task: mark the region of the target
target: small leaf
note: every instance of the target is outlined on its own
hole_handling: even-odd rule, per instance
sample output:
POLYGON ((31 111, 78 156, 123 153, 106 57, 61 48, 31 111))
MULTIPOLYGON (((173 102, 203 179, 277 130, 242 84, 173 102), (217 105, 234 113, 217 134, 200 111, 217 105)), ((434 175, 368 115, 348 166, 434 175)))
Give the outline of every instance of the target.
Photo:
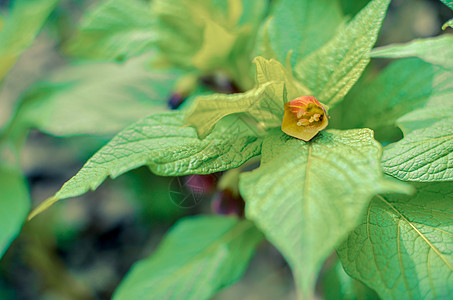
POLYGON ((285 69, 282 64, 275 60, 268 60, 261 57, 257 57, 253 60, 256 65, 256 73, 255 77, 256 87, 246 93, 229 95, 221 94, 217 94, 199 97, 195 101, 190 110, 187 117, 187 123, 196 128, 200 138, 204 138, 214 127, 217 122, 227 115, 238 114, 250 117, 255 121, 255 126, 257 130, 278 127, 282 124, 284 109, 284 104, 289 97, 298 97, 310 92, 294 79, 290 70, 285 69))
POLYGON ((237 37, 218 24, 211 20, 206 20, 206 22, 203 34, 203 42, 202 46, 197 53, 193 56, 192 61, 193 65, 198 69, 202 71, 209 71, 217 64, 228 56, 232 50, 237 37))
POLYGON ((0 165, 0 247, 0 259, 13 239, 18 235, 29 211, 30 207, 30 202, 28 190, 25 179, 20 173, 21 172, 0 165))
POLYGON ((343 98, 358 79, 369 62, 369 54, 371 49, 375 42, 390 1, 388 0, 373 0, 344 28, 329 42, 318 50, 312 53, 296 64, 295 69, 296 78, 313 91, 313 95, 321 102, 332 108, 334 106, 343 99, 343 98))
POLYGON ((417 39, 405 44, 394 44, 373 49, 371 53, 371 57, 391 58, 414 57, 420 58, 432 64, 440 66, 449 69, 453 69, 453 36, 449 35, 443 35, 438 37, 422 39, 417 39))
POLYGON ((402 140, 385 147, 382 162, 385 172, 399 179, 409 181, 449 181, 453 180, 453 166, 451 162, 453 159, 453 102, 448 106, 432 106, 417 110, 404 116, 398 120, 398 124, 403 130, 405 136, 402 140))
POLYGON ((27 127, 31 127, 58 136, 68 136, 85 134, 96 135, 113 135, 137 120, 156 112, 167 110, 167 100, 173 89, 174 83, 179 73, 175 71, 152 71, 145 67, 151 56, 146 55, 129 60, 125 64, 109 63, 89 63, 65 67, 52 75, 47 80, 37 84, 25 93, 17 110, 14 123, 27 127))
POLYGON ((274 94, 276 98, 281 98, 285 100, 290 100, 294 99, 303 95, 311 95, 312 93, 309 89, 304 86, 293 77, 291 66, 289 62, 290 54, 287 56, 286 67, 279 62, 273 59, 269 60, 259 56, 254 58, 253 62, 254 62, 256 66, 255 79, 256 85, 260 86, 268 82, 277 81, 282 81, 285 83, 286 97, 288 99, 284 99, 285 93, 274 94))
POLYGON ((98 6, 88 12, 75 35, 65 44, 66 52, 71 55, 91 59, 114 60, 121 60, 144 53, 150 50, 156 38, 152 27, 153 21, 151 10, 148 4, 140 0, 111 0, 103 2, 98 6))
POLYGON ((372 131, 368 129, 344 131, 329 130, 321 132, 318 137, 307 143, 290 137, 277 129, 265 137, 263 144, 261 166, 254 171, 242 174, 240 178, 240 191, 246 202, 246 216, 255 222, 268 238, 283 254, 293 270, 296 282, 304 298, 310 299, 318 273, 323 262, 335 248, 360 221, 360 217, 373 195, 385 191, 406 191, 406 187, 383 179, 380 166, 381 147, 373 138, 372 131))
POLYGON ((129 272, 115 293, 113 299, 117 300, 128 299, 146 299, 150 298, 157 299, 210 299, 218 290, 235 282, 242 276, 256 247, 263 238, 262 235, 250 221, 224 217, 205 216, 188 218, 179 222, 166 236, 154 254, 150 257, 135 264, 129 272))
POLYGON ((36 0, 32 1, 24 0, 15 0, 13 4, 9 18, 5 20, 5 24, 3 25, 3 29, 0 33, 0 82, 14 65, 20 55, 25 49, 29 47, 35 37, 38 33, 50 14, 58 3, 58 0, 36 0))
MULTIPOLYGON (((276 1, 261 35, 265 38, 257 43, 259 48, 268 41, 270 46, 269 48, 275 55, 266 58, 275 58, 281 62, 285 62, 288 52, 293 51, 292 61, 295 62, 316 50, 330 40, 334 35, 343 20, 340 6, 336 0, 320 0, 316 1, 304 0, 297 1, 287 0, 276 1)), ((259 52, 258 55, 262 55, 266 57, 266 53, 259 52)))
POLYGON ((95 189, 109 176, 115 178, 124 173, 140 166, 147 165, 155 174, 165 176, 179 176, 191 174, 208 174, 226 170, 240 166, 249 159, 259 154, 261 150, 261 139, 255 136, 253 131, 237 117, 225 118, 206 139, 199 140, 193 128, 185 126, 184 115, 180 112, 169 112, 153 115, 145 118, 132 125, 121 132, 91 158, 76 175, 67 182, 63 186, 53 197, 48 199, 32 212, 29 218, 33 217, 49 207, 58 200, 78 196, 95 189))
POLYGON ((378 129, 387 126, 393 126, 398 118, 407 113, 424 105, 430 97, 444 93, 443 85, 434 85, 434 78, 439 72, 435 70, 434 66, 417 58, 409 58, 395 61, 387 67, 376 77, 370 80, 360 80, 346 97, 344 102, 338 108, 342 110, 342 119, 341 128, 365 128, 378 129))
POLYGON ((449 20, 442 25, 442 30, 448 29, 446 28, 449 27, 453 28, 453 19, 451 19, 449 20))
POLYGON ((282 82, 269 82, 257 88, 245 93, 229 95, 223 94, 218 94, 196 97, 194 104, 187 115, 186 122, 197 129, 198 136, 203 139, 212 131, 216 123, 226 116, 233 114, 241 114, 252 117, 255 121, 258 132, 260 123, 265 129, 280 126, 283 115, 283 99, 275 97, 275 94, 282 94, 284 90, 284 86, 282 82))
POLYGON ((452 221, 453 207, 453 187, 452 183, 420 183, 415 185, 417 192, 415 196, 410 197, 399 195, 378 195, 370 203, 366 214, 360 224, 340 247, 338 252, 346 272, 376 290, 382 299, 448 299, 453 293, 453 225, 452 221))

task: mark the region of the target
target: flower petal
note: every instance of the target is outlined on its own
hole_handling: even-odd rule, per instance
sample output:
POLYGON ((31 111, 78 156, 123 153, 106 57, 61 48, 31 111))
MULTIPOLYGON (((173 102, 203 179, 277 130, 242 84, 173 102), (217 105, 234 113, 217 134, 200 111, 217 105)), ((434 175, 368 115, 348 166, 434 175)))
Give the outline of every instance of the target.
POLYGON ((326 128, 328 124, 328 117, 325 109, 321 103, 313 96, 302 96, 289 102, 284 105, 284 115, 281 130, 291 136, 306 141, 310 141, 319 132, 326 128))

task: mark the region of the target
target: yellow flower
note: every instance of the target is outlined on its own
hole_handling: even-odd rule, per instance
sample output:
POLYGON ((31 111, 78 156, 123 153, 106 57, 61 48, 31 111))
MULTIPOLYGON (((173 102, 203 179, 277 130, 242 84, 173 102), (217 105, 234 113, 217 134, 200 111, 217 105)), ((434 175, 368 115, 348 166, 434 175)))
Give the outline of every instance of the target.
POLYGON ((314 96, 302 96, 289 102, 284 105, 284 114, 282 126, 281 128, 283 132, 293 137, 307 141, 311 140, 319 132, 326 128, 328 124, 328 117, 326 111, 320 102, 314 96))

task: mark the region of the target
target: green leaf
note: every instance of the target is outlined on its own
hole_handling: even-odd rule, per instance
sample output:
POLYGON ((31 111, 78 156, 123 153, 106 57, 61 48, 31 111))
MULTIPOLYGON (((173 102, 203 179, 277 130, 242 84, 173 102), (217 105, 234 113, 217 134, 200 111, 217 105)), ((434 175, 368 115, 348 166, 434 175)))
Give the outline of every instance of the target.
POLYGON ((150 50, 156 38, 152 26, 153 22, 153 18, 149 4, 141 0, 110 0, 103 2, 98 6, 88 12, 75 35, 68 42, 65 46, 66 52, 71 55, 91 59, 114 60, 121 60, 144 53, 150 50))
MULTIPOLYGON (((213 91, 208 87, 202 84, 200 84, 196 83, 188 97, 183 100, 183 102, 179 105, 177 109, 183 111, 188 111, 193 104, 196 99, 201 96, 212 95, 213 91)), ((198 78, 195 79, 198 80, 198 78)))
POLYGON ((433 92, 427 104, 432 106, 439 105, 443 105, 446 103, 450 103, 453 96, 453 64, 451 48, 453 41, 448 35, 445 35, 437 38, 416 40, 410 43, 401 45, 391 45, 384 47, 375 49, 371 54, 375 57, 395 58, 408 57, 418 57, 434 65, 434 76, 432 82, 433 88, 433 92))
POLYGON ((453 104, 450 100, 450 106, 431 106, 415 111, 404 116, 398 120, 398 124, 402 129, 404 133, 404 138, 400 141, 385 147, 382 162, 385 172, 399 179, 409 181, 448 181, 453 180, 453 166, 451 162, 453 159, 453 104))
POLYGON ((289 99, 293 99, 310 92, 294 79, 290 70, 285 69, 282 64, 275 60, 268 60, 261 57, 257 57, 253 60, 256 66, 255 88, 245 93, 232 95, 218 94, 203 96, 196 98, 187 117, 187 123, 195 127, 201 139, 211 132, 217 122, 226 116, 233 114, 238 114, 252 118, 255 122, 257 129, 261 128, 266 129, 274 127, 279 127, 281 125, 284 111, 283 105, 289 99))
POLYGON ((436 107, 449 106, 453 105, 453 70, 445 71, 440 68, 438 68, 433 81, 433 89, 435 92, 431 96, 426 105, 430 107, 436 107))
POLYGON ((0 82, 3 78, 13 66, 22 52, 29 47, 35 37, 38 33, 48 17, 59 1, 57 0, 37 0, 33 1, 21 0, 15 0, 9 18, 5 20, 5 23, 3 29, 0 33, 0 82))
POLYGON ((258 23, 264 15, 267 5, 265 0, 253 1, 232 0, 226 1, 204 0, 177 0, 173 1, 157 0, 151 3, 152 9, 156 22, 154 28, 156 35, 156 43, 159 48, 163 62, 169 62, 174 65, 190 69, 195 67, 204 74, 220 70, 225 72, 242 87, 248 87, 251 73, 250 56, 258 23))
POLYGON ((13 239, 18 235, 29 211, 30 207, 30 202, 28 190, 25 179, 20 173, 19 171, 8 168, 4 166, 0 165, 0 247, 0 259, 13 239))
MULTIPOLYGON (((212 131, 216 123, 228 115, 242 113, 243 115, 252 117, 255 121, 256 125, 260 125, 265 129, 280 126, 283 115, 283 99, 275 97, 275 92, 283 94, 284 88, 283 82, 271 82, 265 84, 258 88, 242 94, 232 94, 234 95, 218 94, 197 97, 194 103, 186 118, 186 122, 197 129, 198 136, 203 139, 212 131)), ((260 127, 257 126, 257 132, 260 127)))
POLYGON ((166 102, 172 91, 175 80, 179 73, 175 71, 152 71, 145 67, 151 56, 145 55, 130 60, 123 64, 111 63, 91 63, 69 66, 58 71, 45 81, 39 83, 26 92, 23 97, 16 113, 15 124, 27 128, 31 127, 58 136, 68 136, 85 134, 96 135, 112 135, 138 120, 153 113, 166 110, 168 106, 166 102))
MULTIPOLYGON (((263 28, 267 33, 261 33, 268 37, 270 45, 276 56, 266 58, 275 58, 281 62, 285 62, 288 51, 293 51, 292 61, 295 62, 316 50, 330 40, 334 35, 343 20, 341 9, 337 0, 321 0, 317 1, 303 0, 299 1, 285 0, 281 0, 276 2, 268 19, 268 23, 263 28)), ((263 40, 257 44, 259 45, 265 41, 263 40)), ((257 53, 260 55, 265 55, 265 53, 257 53)))
POLYGON ((383 178, 380 167, 381 145, 374 140, 372 131, 368 129, 344 131, 329 130, 322 132, 309 143, 289 137, 279 130, 275 130, 265 137, 263 144, 261 165, 258 169, 242 175, 240 179, 240 191, 246 202, 246 216, 255 222, 268 238, 281 252, 286 258, 293 270, 296 282, 303 296, 309 299, 313 290, 317 275, 324 260, 331 254, 334 249, 360 221, 360 217, 372 196, 382 191, 406 191, 404 187, 383 178))
POLYGON ((203 38, 204 42, 201 47, 192 59, 193 65, 200 70, 205 71, 210 71, 210 69, 228 56, 232 50, 237 37, 226 29, 215 22, 207 19, 203 34, 203 38))
POLYGON ((313 91, 315 97, 320 101, 330 107, 334 106, 343 99, 343 98, 358 79, 369 62, 369 53, 375 42, 390 1, 388 0, 374 0, 369 4, 329 42, 318 50, 312 53, 297 63, 295 68, 296 76, 303 84, 313 91))
MULTIPOLYGON (((228 1, 233 4, 229 7, 234 6, 238 7, 242 2, 242 9, 240 18, 238 24, 242 25, 246 25, 248 24, 257 27, 263 22, 265 15, 268 13, 269 5, 268 1, 264 1, 260 0, 256 1, 246 1, 230 0, 228 1)), ((220 1, 221 3, 226 1, 220 1)))
POLYGON ((280 81, 284 82, 286 94, 281 92, 279 93, 275 93, 275 97, 283 99, 285 103, 286 102, 294 99, 303 95, 311 94, 310 90, 304 86, 293 77, 291 66, 288 60, 289 56, 288 55, 286 63, 286 68, 279 62, 273 59, 268 60, 262 57, 257 57, 252 61, 256 64, 255 81, 256 85, 260 86, 268 82, 276 81, 280 81))
POLYGON ((342 107, 342 119, 341 128, 367 128, 376 129, 388 126, 393 126, 398 118, 407 113, 424 105, 430 97, 443 92, 442 86, 433 86, 433 80, 437 73, 432 65, 417 58, 409 58, 394 62, 386 68, 376 77, 370 80, 360 80, 346 97, 342 107))
POLYGON ((340 262, 338 260, 335 265, 323 275, 322 286, 322 290, 324 293, 325 300, 379 300, 378 295, 374 291, 358 281, 349 276, 344 270, 340 262))
POLYGON ((348 274, 358 279, 377 291, 382 299, 448 299, 453 293, 453 225, 452 218, 453 210, 452 183, 420 183, 416 185, 417 191, 415 196, 388 195, 376 196, 371 202, 365 215, 360 224, 340 247, 338 252, 344 267, 348 274))
POLYGON ((63 186, 53 197, 48 199, 32 212, 30 218, 46 209, 58 200, 78 196, 95 189, 109 176, 115 178, 124 173, 140 166, 147 165, 154 174, 165 176, 179 176, 191 174, 207 174, 222 171, 240 166, 249 159, 259 154, 261 150, 261 139, 255 136, 254 132, 238 118, 233 116, 222 121, 209 136, 202 140, 198 139, 194 129, 185 125, 183 112, 169 112, 153 115, 145 118, 132 125, 121 132, 91 158, 76 175, 67 182, 63 186))
POLYGON ((447 27, 449 27, 453 28, 453 19, 451 19, 449 20, 443 24, 442 29, 443 30, 447 29, 447 27))
POLYGON ((427 128, 433 125, 438 122, 451 118, 453 114, 453 101, 451 100, 448 102, 444 103, 440 106, 436 105, 432 105, 430 102, 423 108, 414 111, 405 115, 396 121, 398 125, 405 134, 409 134, 416 130, 421 129, 427 128))
POLYGON ((268 59, 272 59, 272 58, 276 59, 278 56, 272 48, 272 44, 269 35, 269 29, 271 18, 268 18, 262 25, 259 30, 256 38, 256 42, 254 46, 253 53, 253 57, 260 56, 268 59))
POLYGON ((413 57, 417 57, 435 65, 441 66, 448 69, 453 69, 453 36, 449 35, 443 35, 435 38, 417 39, 405 44, 394 44, 373 49, 371 53, 371 57, 392 58, 413 57))
POLYGON ((115 293, 113 299, 117 300, 128 299, 147 299, 151 297, 157 299, 210 299, 218 290, 235 282, 242 276, 255 249, 263 237, 253 224, 249 221, 223 217, 204 216, 188 218, 179 222, 167 235, 154 254, 150 257, 134 265, 115 293))

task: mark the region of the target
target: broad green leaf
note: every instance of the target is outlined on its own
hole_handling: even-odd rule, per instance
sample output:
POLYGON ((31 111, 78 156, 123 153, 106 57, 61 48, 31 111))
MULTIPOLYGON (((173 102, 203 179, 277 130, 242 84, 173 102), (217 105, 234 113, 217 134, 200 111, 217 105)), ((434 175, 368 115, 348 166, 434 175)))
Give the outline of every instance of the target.
POLYGON ((405 134, 409 134, 416 130, 421 129, 427 128, 435 124, 435 123, 450 119, 453 115, 453 98, 450 101, 439 106, 437 105, 431 105, 428 101, 428 103, 425 107, 411 112, 398 119, 397 122, 398 125, 402 130, 405 134))
POLYGON ((453 166, 451 162, 453 159, 453 102, 448 106, 431 106, 417 110, 404 116, 398 120, 398 124, 402 129, 404 133, 404 138, 400 141, 385 147, 382 162, 385 172, 399 179, 409 181, 449 181, 453 180, 453 166))
POLYGON ((240 191, 246 202, 246 216, 255 222, 268 238, 283 254, 292 268, 298 286, 301 290, 302 296, 310 298, 318 273, 324 260, 331 254, 334 249, 360 221, 360 217, 372 197, 379 192, 390 191, 404 191, 405 187, 384 179, 380 168, 381 145, 373 139, 373 132, 368 129, 344 131, 329 130, 322 132, 309 143, 289 137, 277 129, 264 138, 261 164, 258 169, 242 175, 240 179, 240 191))
POLYGON ((71 55, 91 59, 114 60, 121 60, 144 53, 150 50, 156 38, 152 28, 153 18, 149 4, 141 0, 110 0, 103 2, 98 6, 88 12, 81 24, 79 29, 74 36, 65 46, 67 52, 71 55))
POLYGON ((284 111, 283 106, 286 101, 310 92, 294 79, 290 70, 285 69, 282 64, 275 60, 268 60, 261 57, 257 57, 253 60, 256 65, 256 78, 255 76, 256 87, 246 93, 229 95, 221 94, 208 95, 197 98, 191 108, 186 119, 188 123, 196 128, 200 138, 204 138, 214 127, 217 122, 227 115, 236 114, 241 114, 253 118, 256 122, 257 128, 262 128, 266 129, 274 127, 279 127, 281 125, 284 111))
POLYGON ((18 235, 29 211, 30 207, 30 202, 28 190, 25 180, 19 171, 0 165, 0 247, 0 259, 13 239, 18 235))
POLYGON ((373 49, 371 53, 371 57, 392 58, 413 57, 417 57, 435 65, 438 65, 448 69, 453 69, 453 35, 443 35, 435 38, 417 39, 405 44, 394 44, 373 49))
POLYGON ((24 0, 17 0, 13 2, 10 16, 5 21, 3 29, 0 33, 0 81, 4 77, 13 66, 22 52, 28 47, 29 47, 35 37, 38 33, 48 17, 59 1, 57 0, 36 0, 32 1, 24 0))
POLYGON ((453 41, 448 35, 445 35, 437 38, 416 40, 410 43, 402 45, 391 45, 384 47, 375 49, 372 53, 372 56, 377 57, 393 58, 410 57, 418 57, 436 66, 434 69, 434 76, 432 81, 433 91, 427 104, 428 105, 443 105, 446 103, 450 103, 453 96, 453 64, 451 48, 453 41))
POLYGON ((434 92, 429 99, 426 104, 427 107, 436 107, 449 106, 453 105, 453 70, 444 70, 441 68, 435 68, 436 72, 433 81, 433 88, 434 92))
POLYGON ((416 195, 411 197, 398 195, 379 195, 374 198, 369 205, 367 211, 360 224, 340 247, 338 252, 346 272, 376 290, 382 299, 449 299, 453 293, 453 224, 452 220, 453 208, 453 184, 449 183, 420 183, 416 185, 417 191, 416 195))
POLYGON ((330 107, 334 106, 343 99, 343 98, 358 79, 369 62, 369 53, 375 42, 387 9, 390 0, 373 0, 346 26, 338 32, 334 38, 320 49, 312 53, 297 63, 295 68, 296 76, 303 84, 313 91, 315 97, 320 101, 330 107))
POLYGON ((84 134, 101 135, 113 135, 138 120, 153 113, 166 110, 167 106, 166 102, 172 91, 178 72, 172 71, 151 71, 146 65, 150 57, 146 55, 129 60, 125 64, 109 63, 89 63, 65 67, 52 75, 46 81, 39 83, 26 92, 17 111, 15 123, 26 128, 31 127, 58 136, 67 136, 84 134))
MULTIPOLYGON (((334 35, 343 20, 341 9, 337 0, 320 0, 316 1, 304 0, 299 1, 285 0, 281 0, 276 2, 269 17, 266 26, 262 29, 267 32, 261 33, 268 37, 271 48, 277 56, 268 58, 275 58, 281 62, 285 62, 288 51, 293 51, 292 61, 295 62, 316 50, 330 40, 334 35)), ((263 40, 257 43, 259 45, 265 41, 263 40)), ((265 53, 257 53, 260 55, 265 55, 265 53)))
POLYGON ((451 9, 453 10, 453 1, 451 0, 440 0, 451 9))
POLYGON ((407 113, 424 105, 431 96, 443 93, 442 86, 433 87, 433 81, 436 74, 434 66, 417 58, 409 58, 396 61, 391 64, 382 72, 376 77, 370 80, 360 80, 357 84, 346 97, 342 107, 342 128, 366 128, 377 129, 386 126, 393 126, 398 118, 407 113))
POLYGON ((242 276, 256 247, 263 238, 262 235, 250 221, 224 217, 205 216, 188 218, 179 222, 166 236, 154 254, 150 257, 135 264, 129 272, 115 293, 113 299, 118 300, 129 299, 210 299, 218 290, 235 282, 242 276))
POLYGON ((233 116, 222 121, 209 136, 202 140, 198 139, 197 135, 194 129, 185 125, 183 112, 169 112, 153 115, 145 118, 132 125, 121 132, 91 158, 76 175, 67 182, 63 186, 53 197, 48 199, 32 212, 30 218, 46 209, 58 200, 78 196, 95 189, 109 176, 115 178, 128 171, 147 164, 153 173, 164 176, 179 176, 191 174, 207 174, 222 171, 240 166, 249 159, 259 154, 261 150, 261 141, 242 120, 233 116))

